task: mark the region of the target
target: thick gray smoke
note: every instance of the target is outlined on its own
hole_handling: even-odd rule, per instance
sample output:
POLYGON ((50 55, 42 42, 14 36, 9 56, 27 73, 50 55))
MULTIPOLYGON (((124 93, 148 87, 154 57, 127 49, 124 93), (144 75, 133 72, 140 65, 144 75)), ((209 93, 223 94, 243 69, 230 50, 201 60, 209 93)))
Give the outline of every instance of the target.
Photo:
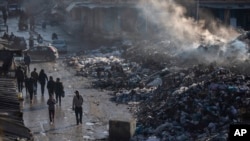
MULTIPOLYGON (((244 60, 248 58, 248 47, 243 41, 235 40, 237 36, 237 32, 232 29, 225 26, 219 25, 215 20, 211 18, 209 22, 209 26, 213 28, 215 32, 211 33, 211 31, 207 29, 204 29, 206 20, 201 20, 197 21, 193 18, 186 16, 186 8, 176 3, 172 0, 148 0, 147 1, 142 0, 139 5, 143 5, 141 8, 144 14, 145 18, 151 24, 157 25, 160 30, 157 36, 161 40, 171 42, 174 44, 174 53, 173 52, 173 48, 171 48, 171 54, 174 54, 180 59, 196 61, 195 63, 207 63, 216 62, 223 63, 228 60, 230 61, 235 60, 239 61, 244 60)), ((159 47, 159 49, 162 53, 162 47, 159 47)), ((169 47, 164 51, 168 52, 169 47)))

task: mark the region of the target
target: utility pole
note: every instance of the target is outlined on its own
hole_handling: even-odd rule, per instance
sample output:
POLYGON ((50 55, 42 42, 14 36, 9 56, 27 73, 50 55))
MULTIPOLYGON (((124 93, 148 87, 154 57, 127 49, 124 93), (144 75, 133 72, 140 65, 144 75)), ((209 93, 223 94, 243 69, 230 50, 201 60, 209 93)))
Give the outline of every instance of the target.
POLYGON ((196 0, 196 21, 200 20, 199 19, 199 12, 200 0, 196 0))

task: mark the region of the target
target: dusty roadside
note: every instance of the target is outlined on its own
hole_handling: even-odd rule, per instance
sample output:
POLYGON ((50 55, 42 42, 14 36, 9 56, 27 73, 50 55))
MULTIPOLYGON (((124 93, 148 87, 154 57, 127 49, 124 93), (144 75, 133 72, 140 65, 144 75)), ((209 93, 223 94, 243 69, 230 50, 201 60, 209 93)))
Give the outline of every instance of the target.
POLYGON ((38 94, 35 98, 34 102, 31 106, 28 101, 30 99, 24 94, 25 98, 24 103, 24 122, 26 126, 32 130, 37 141, 44 140, 74 140, 72 141, 81 140, 96 140, 103 139, 107 138, 108 134, 108 122, 110 119, 127 120, 131 119, 131 115, 128 110, 126 105, 121 104, 117 105, 117 104, 110 101, 111 96, 109 91, 98 90, 90 88, 91 80, 83 77, 75 76, 75 71, 71 68, 66 67, 63 63, 62 59, 61 59, 54 63, 37 63, 31 65, 31 70, 36 67, 39 72, 41 68, 44 69, 48 76, 53 76, 54 79, 58 77, 61 78, 65 88, 66 95, 63 101, 61 106, 57 105, 56 108, 56 120, 54 125, 50 125, 48 115, 46 102, 48 98, 47 90, 44 96, 41 96, 39 85, 38 88, 38 94), (76 126, 75 116, 73 111, 71 109, 73 93, 76 89, 80 91, 80 93, 84 98, 84 104, 83 109, 84 113, 83 118, 83 126, 76 126))

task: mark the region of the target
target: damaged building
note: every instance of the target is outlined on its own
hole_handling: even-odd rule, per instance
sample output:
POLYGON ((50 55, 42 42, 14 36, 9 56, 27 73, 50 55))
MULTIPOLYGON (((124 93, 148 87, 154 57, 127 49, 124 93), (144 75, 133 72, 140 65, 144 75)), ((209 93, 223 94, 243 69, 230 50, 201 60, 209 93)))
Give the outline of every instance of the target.
POLYGON ((215 0, 217 1, 211 0, 197 0, 197 9, 198 11, 200 7, 201 8, 200 11, 205 10, 209 10, 217 19, 226 24, 232 26, 236 28, 241 28, 247 30, 249 30, 250 29, 249 25, 250 21, 249 19, 250 13, 250 1, 248 0, 215 0))
MULTIPOLYGON (((147 17, 143 11, 143 6, 146 10, 151 7, 152 3, 145 1, 133 1, 129 0, 123 1, 119 0, 101 1, 96 0, 92 1, 82 1, 66 2, 60 5, 65 11, 67 16, 67 20, 65 20, 65 25, 71 34, 81 35, 81 37, 88 38, 92 37, 115 38, 132 37, 141 36, 145 37, 147 35, 157 34, 161 29, 161 28, 156 21, 152 22, 147 17)), ((197 1, 185 2, 185 3, 177 1, 178 2, 188 9, 189 9, 187 14, 197 20, 206 18, 208 14, 206 13, 210 13, 210 19, 213 15, 213 17, 216 21, 220 21, 220 23, 228 25, 237 28, 241 28, 247 30, 249 29, 248 24, 249 23, 248 18, 249 13, 250 1, 223 1, 201 0, 195 0, 197 1)))

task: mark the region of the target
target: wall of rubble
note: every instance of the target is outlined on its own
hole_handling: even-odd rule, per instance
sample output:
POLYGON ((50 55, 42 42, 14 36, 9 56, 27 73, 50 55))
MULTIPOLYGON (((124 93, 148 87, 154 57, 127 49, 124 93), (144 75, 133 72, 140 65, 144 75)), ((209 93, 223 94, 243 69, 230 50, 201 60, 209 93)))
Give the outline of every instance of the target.
MULTIPOLYGON (((79 76, 92 78, 92 87, 100 89, 108 89, 113 91, 111 100, 120 104, 128 104, 131 112, 134 113, 137 123, 136 136, 131 140, 144 140, 151 139, 168 141, 199 140, 204 140, 208 139, 215 140, 226 140, 230 124, 238 122, 248 122, 249 118, 249 112, 247 108, 250 103, 249 99, 250 93, 249 89, 250 83, 250 79, 249 75, 240 70, 235 67, 222 66, 215 63, 195 65, 195 62, 186 67, 176 64, 174 58, 155 59, 153 63, 149 57, 143 58, 138 52, 128 51, 139 49, 134 44, 128 41, 117 43, 111 47, 102 47, 96 50, 86 51, 85 56, 79 55, 70 57, 65 60, 68 66, 76 68, 76 75, 79 76)), ((245 68, 250 65, 245 61, 245 68)), ((144 47, 143 44, 139 44, 144 47)))

